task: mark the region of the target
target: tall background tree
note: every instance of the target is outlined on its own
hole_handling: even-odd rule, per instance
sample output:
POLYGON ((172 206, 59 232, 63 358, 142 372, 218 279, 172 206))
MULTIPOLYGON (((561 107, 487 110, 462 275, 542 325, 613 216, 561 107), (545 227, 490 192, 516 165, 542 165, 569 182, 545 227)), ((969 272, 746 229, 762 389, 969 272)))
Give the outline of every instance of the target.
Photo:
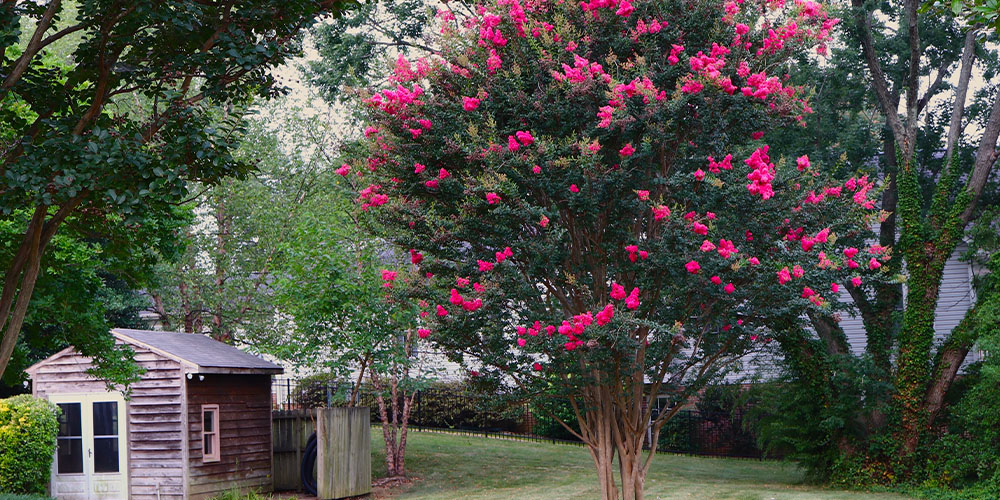
POLYGON ((7 218, 17 209, 29 210, 14 253, 7 263, 0 303, 0 374, 5 370, 26 318, 47 245, 71 216, 98 231, 109 218, 119 217, 128 225, 149 214, 169 215, 173 205, 185 199, 189 180, 208 182, 245 172, 247 167, 230 155, 242 123, 234 110, 254 97, 272 95, 277 89, 268 69, 299 51, 300 32, 320 14, 334 9, 334 1, 249 2, 147 1, 124 3, 102 0, 30 2, 4 1, 0 6, 0 41, 3 81, 0 87, 3 121, 9 127, 0 164, 0 203, 7 218), (69 60, 51 61, 49 47, 72 36, 74 47, 69 60))
POLYGON ((927 450, 949 426, 943 417, 948 401, 958 400, 962 386, 952 395, 960 369, 982 333, 982 304, 988 295, 979 292, 965 319, 953 330, 936 339, 934 325, 947 260, 955 255, 970 229, 993 226, 998 185, 995 178, 1000 111, 997 89, 996 32, 940 13, 923 13, 916 2, 852 3, 840 14, 850 21, 842 34, 843 45, 833 49, 830 64, 811 70, 826 82, 817 88, 816 115, 803 130, 786 136, 789 145, 812 146, 817 154, 831 155, 843 149, 848 172, 865 171, 884 187, 879 206, 887 214, 879 229, 879 244, 893 247, 896 257, 888 267, 904 279, 849 289, 853 312, 863 320, 867 343, 864 354, 855 355, 845 343, 828 341, 845 337, 832 314, 811 318, 819 337, 788 338, 782 344, 792 380, 765 424, 778 443, 791 444, 816 474, 839 481, 891 483, 923 480, 922 464, 927 463, 927 450))

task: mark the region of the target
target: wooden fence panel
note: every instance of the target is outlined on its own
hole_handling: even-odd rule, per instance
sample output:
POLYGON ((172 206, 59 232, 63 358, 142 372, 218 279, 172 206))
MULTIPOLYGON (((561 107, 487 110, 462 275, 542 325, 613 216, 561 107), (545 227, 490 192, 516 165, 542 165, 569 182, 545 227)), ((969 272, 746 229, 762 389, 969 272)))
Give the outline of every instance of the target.
POLYGON ((288 411, 274 411, 272 419, 273 453, 273 479, 275 491, 296 490, 302 490, 302 485, 300 471, 302 459, 308 438, 315 430, 315 413, 310 410, 290 410, 288 411))
POLYGON ((337 499, 371 493, 371 458, 370 417, 369 408, 332 408, 317 410, 317 481, 318 499, 337 499))

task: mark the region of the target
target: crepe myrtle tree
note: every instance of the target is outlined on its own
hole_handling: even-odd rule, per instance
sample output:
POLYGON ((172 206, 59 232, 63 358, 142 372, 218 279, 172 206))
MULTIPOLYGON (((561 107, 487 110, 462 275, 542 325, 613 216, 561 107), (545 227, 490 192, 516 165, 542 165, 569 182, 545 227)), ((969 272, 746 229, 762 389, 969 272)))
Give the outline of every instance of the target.
POLYGON ((836 184, 802 153, 770 151, 765 138, 807 118, 809 89, 783 85, 786 59, 803 51, 825 53, 824 42, 837 22, 816 2, 596 1, 581 3, 504 0, 479 5, 477 16, 459 22, 447 9, 438 13, 440 35, 427 58, 395 61, 389 87, 358 91, 357 109, 366 129, 338 172, 358 187, 358 209, 375 213, 385 238, 408 251, 422 274, 408 285, 424 302, 418 334, 456 359, 472 360, 479 380, 511 388, 524 398, 553 393, 569 398, 578 427, 561 422, 588 447, 596 467, 602 498, 640 499, 654 452, 643 454, 644 438, 649 427, 656 444, 659 430, 681 405, 653 416, 649 399, 665 393, 678 403, 778 332, 802 328, 800 318, 815 311, 836 309, 839 286, 883 279, 878 269, 892 256, 889 248, 861 245, 874 217, 876 186, 865 176, 836 184))
POLYGON ((7 218, 14 210, 29 209, 31 214, 6 268, 0 302, 0 374, 4 371, 20 332, 42 265, 42 256, 56 232, 70 216, 87 220, 99 231, 105 218, 121 217, 131 224, 143 213, 158 210, 163 213, 187 196, 187 181, 212 181, 247 169, 230 155, 240 122, 232 113, 220 120, 217 110, 238 109, 240 103, 273 94, 276 82, 267 70, 299 51, 299 35, 319 14, 337 9, 335 0, 303 0, 282 2, 225 0, 216 2, 193 0, 121 2, 102 0, 16 2, 5 0, 0 1, 0 114, 5 127, 0 150, 0 212, 7 218), (73 48, 69 57, 55 58, 52 48, 69 43, 73 48))

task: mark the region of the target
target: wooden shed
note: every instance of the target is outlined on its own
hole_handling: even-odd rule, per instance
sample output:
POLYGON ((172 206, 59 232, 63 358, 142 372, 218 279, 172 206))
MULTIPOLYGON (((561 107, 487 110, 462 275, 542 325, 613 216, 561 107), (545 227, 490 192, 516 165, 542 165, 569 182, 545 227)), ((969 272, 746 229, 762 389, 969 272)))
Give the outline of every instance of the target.
POLYGON ((271 409, 271 375, 281 373, 283 368, 203 335, 171 332, 117 329, 112 331, 117 342, 129 345, 135 352, 135 361, 147 371, 133 387, 129 398, 107 390, 105 382, 86 374, 92 362, 70 347, 28 368, 34 395, 51 400, 62 408, 57 450, 52 469, 51 495, 61 500, 98 499, 168 500, 209 498, 234 487, 270 491, 272 482, 271 409))

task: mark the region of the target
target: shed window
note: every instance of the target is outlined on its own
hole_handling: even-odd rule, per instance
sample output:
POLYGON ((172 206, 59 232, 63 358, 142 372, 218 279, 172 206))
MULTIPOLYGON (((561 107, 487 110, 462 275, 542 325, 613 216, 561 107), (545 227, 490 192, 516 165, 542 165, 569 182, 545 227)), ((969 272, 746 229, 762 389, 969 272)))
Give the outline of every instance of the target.
POLYGON ((215 462, 220 460, 219 412, 219 405, 202 405, 202 432, 203 462, 215 462))

